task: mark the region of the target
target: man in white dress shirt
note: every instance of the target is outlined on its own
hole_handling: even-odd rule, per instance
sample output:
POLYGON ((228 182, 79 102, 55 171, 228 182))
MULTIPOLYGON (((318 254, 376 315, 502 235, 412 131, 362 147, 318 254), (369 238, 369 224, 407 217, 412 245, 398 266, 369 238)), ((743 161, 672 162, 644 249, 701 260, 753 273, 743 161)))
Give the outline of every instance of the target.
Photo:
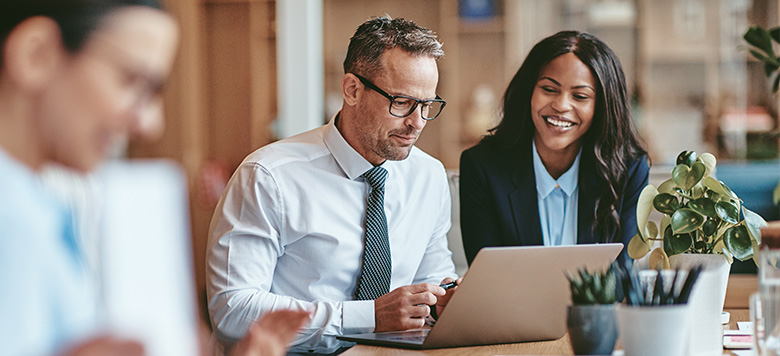
POLYGON ((446 291, 438 285, 457 278, 446 238, 450 225, 450 197, 445 169, 439 161, 413 146, 426 122, 437 117, 445 103, 435 94, 438 81, 437 59, 444 54, 432 31, 405 20, 383 17, 368 20, 359 27, 350 42, 341 83, 344 107, 324 126, 265 146, 250 154, 236 170, 217 207, 211 222, 207 256, 207 289, 211 319, 217 337, 226 345, 242 336, 250 324, 268 311, 287 308, 311 311, 311 323, 299 333, 291 348, 292 352, 329 353, 349 345, 334 338, 346 333, 403 330, 422 327, 426 316, 440 314, 455 289, 446 291), (384 291, 375 298, 356 297, 361 278, 368 279, 361 268, 374 264, 364 252, 370 234, 383 235, 389 259, 384 291), (367 207, 373 187, 362 175, 374 167, 381 167, 386 174, 382 220, 387 224, 379 233, 369 232, 367 207))

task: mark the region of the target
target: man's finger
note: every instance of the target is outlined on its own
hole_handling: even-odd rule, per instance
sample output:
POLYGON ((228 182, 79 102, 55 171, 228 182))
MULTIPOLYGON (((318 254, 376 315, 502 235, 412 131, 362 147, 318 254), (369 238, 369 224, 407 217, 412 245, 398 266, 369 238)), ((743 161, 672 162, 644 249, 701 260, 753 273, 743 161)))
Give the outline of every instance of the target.
POLYGON ((408 299, 409 304, 414 305, 418 305, 422 304, 429 305, 434 305, 438 299, 437 296, 429 292, 421 293, 411 295, 408 299))
POLYGON ((429 283, 422 283, 416 284, 400 288, 406 288, 406 291, 410 293, 415 294, 429 292, 436 294, 440 294, 438 293, 444 290, 437 285, 429 283))

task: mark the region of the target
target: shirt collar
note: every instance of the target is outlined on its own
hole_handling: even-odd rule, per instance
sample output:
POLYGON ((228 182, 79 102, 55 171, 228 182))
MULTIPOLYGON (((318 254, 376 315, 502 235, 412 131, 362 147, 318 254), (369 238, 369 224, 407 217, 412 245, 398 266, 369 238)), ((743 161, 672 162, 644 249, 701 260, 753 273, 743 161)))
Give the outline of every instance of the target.
MULTIPOLYGON (((335 159, 337 163, 345 173, 350 180, 354 180, 359 177, 368 170, 374 166, 362 156, 346 141, 337 128, 335 124, 341 112, 339 112, 326 124, 324 136, 324 142, 335 159)), ((381 165, 387 169, 389 162, 386 162, 381 165)))
POLYGON ((538 193, 542 199, 546 198, 556 187, 556 185, 560 187, 567 196, 571 196, 577 187, 578 183, 581 149, 578 153, 571 167, 562 175, 556 180, 551 177, 541 160, 534 143, 532 139, 533 164, 536 183, 538 193))

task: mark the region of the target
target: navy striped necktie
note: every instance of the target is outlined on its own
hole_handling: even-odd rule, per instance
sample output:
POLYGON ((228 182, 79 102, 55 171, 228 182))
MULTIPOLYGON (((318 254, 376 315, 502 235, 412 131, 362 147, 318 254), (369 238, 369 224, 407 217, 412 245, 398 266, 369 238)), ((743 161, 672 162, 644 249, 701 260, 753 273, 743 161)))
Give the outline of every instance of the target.
POLYGON ((383 167, 373 167, 362 175, 371 186, 371 191, 367 200, 365 224, 365 245, 362 268, 355 294, 356 300, 373 300, 389 292, 392 267, 391 255, 389 243, 387 223, 384 208, 384 184, 388 173, 383 167))

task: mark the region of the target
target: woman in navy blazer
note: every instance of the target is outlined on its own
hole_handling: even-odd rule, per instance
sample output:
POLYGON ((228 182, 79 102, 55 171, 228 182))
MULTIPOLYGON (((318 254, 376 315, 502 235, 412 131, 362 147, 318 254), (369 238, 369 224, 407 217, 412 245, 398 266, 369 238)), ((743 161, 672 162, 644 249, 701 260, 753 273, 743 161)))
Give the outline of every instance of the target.
POLYGON ((591 35, 574 31, 562 31, 539 42, 531 51, 509 85, 504 95, 502 120, 479 144, 463 152, 460 163, 460 196, 462 237, 467 259, 470 264, 481 247, 558 244, 562 230, 570 241, 578 243, 621 242, 627 244, 636 231, 636 207, 639 194, 648 181, 649 168, 645 151, 633 126, 623 70, 618 58, 606 44, 591 35), (558 190, 560 181, 562 190, 564 177, 574 177, 576 189, 555 203, 537 191, 537 177, 539 173, 558 190), (569 215, 569 229, 565 228, 566 202, 576 209, 576 215, 569 215), (534 157, 542 164, 545 172, 535 172, 534 157), (558 242, 550 242, 551 229, 557 229, 558 242), (544 211, 545 221, 540 220, 540 206, 544 211))

